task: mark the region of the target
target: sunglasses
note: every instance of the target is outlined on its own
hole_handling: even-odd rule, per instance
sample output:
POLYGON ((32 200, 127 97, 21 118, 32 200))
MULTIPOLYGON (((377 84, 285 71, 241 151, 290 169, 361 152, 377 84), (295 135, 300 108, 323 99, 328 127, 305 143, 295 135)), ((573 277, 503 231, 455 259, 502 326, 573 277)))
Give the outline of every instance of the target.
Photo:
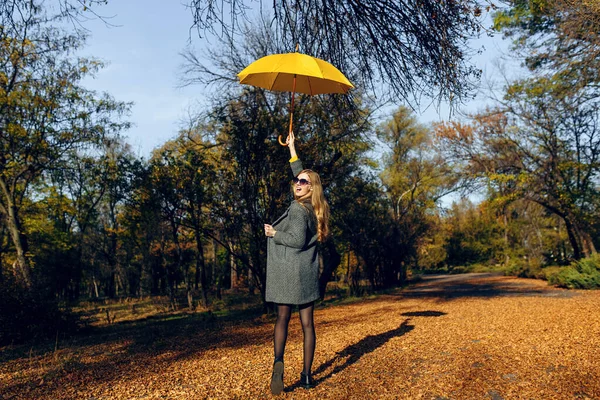
POLYGON ((301 186, 310 185, 311 183, 311 182, 305 179, 302 179, 294 178, 293 181, 294 184, 300 184, 301 186))

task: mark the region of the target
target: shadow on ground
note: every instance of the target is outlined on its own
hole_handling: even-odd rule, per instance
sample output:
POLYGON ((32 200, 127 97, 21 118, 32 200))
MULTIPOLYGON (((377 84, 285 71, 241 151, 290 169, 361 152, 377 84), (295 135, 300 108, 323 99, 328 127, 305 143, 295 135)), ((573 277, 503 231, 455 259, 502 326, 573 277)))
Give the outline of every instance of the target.
MULTIPOLYGON (((344 370, 358 361, 365 355, 372 352, 386 344, 390 340, 396 337, 400 337, 412 331, 415 326, 409 323, 412 318, 408 318, 396 328, 376 335, 370 335, 365 337, 356 343, 349 346, 337 353, 334 357, 322 364, 312 373, 315 377, 331 368, 327 374, 315 380, 315 384, 321 384, 332 376, 344 370)), ((447 314, 441 311, 425 310, 423 311, 406 312, 401 314, 402 316, 413 317, 439 317, 447 314)), ((298 383, 287 388, 285 390, 290 392, 299 387, 298 383)))
MULTIPOLYGON (((58 346, 58 350, 67 349, 65 361, 60 359, 60 353, 56 353, 53 363, 34 381, 17 380, 13 383, 0 384, 0 400, 9 393, 16 394, 7 398, 22 398, 23 393, 31 393, 27 398, 43 398, 37 393, 44 393, 43 399, 54 390, 59 390, 59 385, 50 386, 49 382, 60 382, 67 377, 73 382, 83 385, 93 381, 94 385, 109 385, 113 382, 124 379, 135 379, 145 373, 167 368, 177 362, 195 357, 198 354, 212 348, 241 348, 246 346, 267 343, 271 340, 271 331, 264 328, 272 322, 257 317, 254 312, 249 312, 245 319, 238 316, 217 318, 208 313, 185 314, 160 318, 151 318, 141 321, 127 322, 91 329, 88 335, 81 334, 58 346), (149 368, 135 371, 128 367, 132 360, 149 368), (82 358, 84 354, 91 357, 82 358)), ((3 355, 2 362, 10 360, 25 359, 23 349, 3 355)), ((37 355, 43 359, 44 355, 37 355)))
POLYGON ((425 310, 427 311, 422 311, 406 312, 401 314, 402 316, 413 317, 437 317, 441 316, 446 315, 446 313, 439 311, 435 311, 425 310))
POLYGON ((415 284, 401 291, 400 296, 407 298, 431 298, 452 299, 466 297, 477 297, 481 298, 511 296, 558 297, 568 298, 578 295, 576 292, 547 286, 540 286, 538 281, 506 277, 499 273, 470 273, 455 275, 425 275, 415 284))
MULTIPOLYGON (((398 328, 376 335, 369 335, 362 339, 358 342, 347 347, 336 354, 336 356, 322 364, 313 372, 314 377, 327 370, 337 363, 342 362, 342 364, 336 366, 326 375, 315 380, 315 384, 319 384, 336 374, 342 371, 358 361, 363 356, 374 351, 386 343, 393 338, 403 336, 414 329, 414 325, 409 324, 410 318, 407 318, 398 328)), ((286 388, 286 391, 292 391, 298 387, 298 384, 286 388)))

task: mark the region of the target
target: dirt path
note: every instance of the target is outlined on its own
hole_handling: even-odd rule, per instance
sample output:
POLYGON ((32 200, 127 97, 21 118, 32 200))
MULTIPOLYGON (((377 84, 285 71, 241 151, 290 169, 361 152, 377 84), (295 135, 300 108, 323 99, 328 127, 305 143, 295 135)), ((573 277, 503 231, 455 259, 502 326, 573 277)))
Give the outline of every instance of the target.
MULTIPOLYGON (((320 307, 315 313, 317 328, 317 352, 313 368, 318 385, 309 391, 294 386, 302 367, 302 336, 297 314, 293 316, 286 352, 285 393, 279 398, 309 399, 600 399, 600 291, 569 291, 550 288, 542 281, 511 278, 489 274, 467 274, 456 276, 432 276, 405 290, 352 304, 320 307)), ((52 355, 41 355, 5 361, 0 367, 0 399, 252 399, 271 398, 268 389, 272 359, 272 318, 233 323, 207 321, 203 327, 183 325, 177 333, 153 325, 142 335, 120 333, 117 337, 106 336, 99 344, 80 343, 52 355)))

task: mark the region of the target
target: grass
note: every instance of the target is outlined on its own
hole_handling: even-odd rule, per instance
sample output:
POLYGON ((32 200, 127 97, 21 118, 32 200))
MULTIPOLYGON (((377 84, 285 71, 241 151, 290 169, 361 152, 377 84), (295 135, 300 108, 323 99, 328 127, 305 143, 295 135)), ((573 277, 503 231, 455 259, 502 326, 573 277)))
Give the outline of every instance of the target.
POLYGON ((79 303, 76 307, 72 310, 79 315, 84 325, 88 327, 100 327, 108 325, 146 320, 147 319, 159 319, 164 320, 168 319, 179 318, 183 315, 205 314, 212 314, 222 317, 232 316, 262 307, 262 302, 259 294, 251 295, 244 291, 224 291, 222 299, 213 299, 207 308, 197 305, 192 311, 187 306, 187 302, 179 301, 179 299, 172 305, 168 296, 156 296, 140 298, 125 298, 113 300, 104 299, 97 301, 87 301, 79 303))
MULTIPOLYGON (((79 314, 86 327, 95 328, 132 323, 139 323, 146 320, 163 321, 172 321, 184 318, 197 318, 204 320, 216 317, 222 320, 238 320, 258 317, 263 314, 265 310, 260 293, 250 294, 245 290, 223 290, 221 299, 212 298, 208 307, 197 306, 191 311, 187 306, 187 302, 184 295, 179 296, 175 304, 171 304, 167 296, 158 296, 139 298, 126 298, 115 300, 107 300, 82 302, 72 310, 79 314)), ((501 272, 507 275, 536 278, 550 281, 562 271, 563 267, 526 268, 515 264, 507 267, 501 265, 475 264, 466 266, 459 266, 433 271, 413 271, 407 284, 417 282, 423 274, 434 273, 474 273, 501 272)), ((382 294, 393 293, 402 288, 373 291, 367 281, 361 282, 359 295, 351 295, 349 285, 342 282, 333 281, 328 284, 325 299, 316 306, 326 306, 341 304, 348 304, 374 298, 382 294)))

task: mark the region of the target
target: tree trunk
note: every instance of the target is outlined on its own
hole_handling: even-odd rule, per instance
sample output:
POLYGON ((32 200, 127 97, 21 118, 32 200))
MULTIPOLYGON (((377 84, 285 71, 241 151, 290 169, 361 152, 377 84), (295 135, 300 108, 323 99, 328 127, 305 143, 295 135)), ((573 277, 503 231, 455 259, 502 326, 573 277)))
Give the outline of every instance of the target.
POLYGON ((196 256, 196 266, 194 276, 194 289, 197 290, 200 288, 200 276, 201 270, 200 270, 198 261, 196 256))
POLYGON ((576 216, 569 212, 564 212, 557 208, 547 203, 539 201, 538 199, 531 199, 535 202, 541 205, 559 217, 564 221, 570 243, 573 250, 573 258, 576 260, 596 254, 596 250, 590 235, 586 230, 582 229, 582 226, 576 216))
POLYGON ((7 227, 16 252, 17 258, 13 265, 15 277, 18 281, 26 287, 30 289, 32 285, 31 268, 26 255, 28 251, 28 243, 27 238, 22 231, 16 208, 13 204, 9 204, 7 208, 7 227))
POLYGON ((578 224, 567 217, 563 218, 566 227, 570 243, 573 249, 574 257, 577 261, 583 258, 588 257, 597 252, 594 245, 590 234, 583 230, 581 228, 578 224))
POLYGON ((111 269, 105 288, 105 295, 110 298, 112 299, 116 297, 116 276, 115 272, 111 269))
POLYGON ((13 265, 13 272, 17 281, 27 288, 31 288, 32 284, 31 267, 27 259, 28 245, 27 237, 22 231, 20 221, 18 215, 18 209, 15 205, 13 194, 9 190, 5 181, 0 178, 0 187, 6 204, 5 208, 0 200, 0 212, 6 216, 6 226, 18 257, 13 265))
POLYGON ((569 240, 573 250, 573 255, 576 260, 582 259, 582 253, 579 242, 577 239, 575 228, 572 223, 567 217, 563 217, 569 240))
POLYGON ((96 279, 95 275, 92 276, 92 281, 94 289, 95 298, 97 299, 101 296, 99 296, 98 283, 96 279))
POLYGON ((344 282, 345 284, 349 284, 350 283, 351 269, 351 258, 350 260, 351 254, 351 249, 349 245, 346 251, 347 258, 346 273, 344 278, 344 282))
POLYGON ((217 248, 218 244, 214 237, 212 241, 213 274, 216 287, 216 295, 217 299, 222 300, 222 292, 221 292, 223 284, 225 278, 224 273, 224 268, 220 264, 218 259, 217 248))
POLYGON ((196 262, 196 271, 200 271, 200 284, 203 306, 206 307, 208 306, 208 291, 207 284, 206 269, 204 257, 204 250, 202 244, 202 238, 200 234, 199 229, 195 229, 195 236, 197 249, 196 262))
POLYGON ((508 266, 510 262, 509 247, 509 230, 508 223, 507 210, 503 208, 503 216, 504 230, 503 234, 504 246, 504 259, 505 257, 504 264, 506 266, 508 266))
POLYGON ((248 275, 247 279, 248 291, 251 296, 252 294, 253 296, 255 287, 254 282, 254 277, 252 265, 252 261, 250 259, 250 265, 248 269, 248 275))
MULTIPOLYGON (((230 276, 230 288, 233 289, 237 289, 239 285, 238 269, 237 268, 236 261, 235 257, 232 252, 229 252, 229 256, 230 276)), ((230 240, 228 243, 229 249, 233 249, 233 244, 230 240)))
POLYGON ((186 290, 187 297, 188 307, 190 311, 194 311, 193 296, 191 285, 188 284, 187 287, 187 292, 186 290))
POLYGON ((319 260, 321 267, 321 273, 319 277, 319 288, 321 299, 322 301, 324 299, 328 282, 330 281, 333 273, 340 263, 341 257, 337 251, 334 244, 333 239, 329 239, 323 246, 319 255, 319 260))
POLYGON ((576 227, 576 231, 580 241, 583 254, 584 257, 589 257, 592 255, 597 253, 590 234, 586 231, 582 231, 579 227, 576 227))

